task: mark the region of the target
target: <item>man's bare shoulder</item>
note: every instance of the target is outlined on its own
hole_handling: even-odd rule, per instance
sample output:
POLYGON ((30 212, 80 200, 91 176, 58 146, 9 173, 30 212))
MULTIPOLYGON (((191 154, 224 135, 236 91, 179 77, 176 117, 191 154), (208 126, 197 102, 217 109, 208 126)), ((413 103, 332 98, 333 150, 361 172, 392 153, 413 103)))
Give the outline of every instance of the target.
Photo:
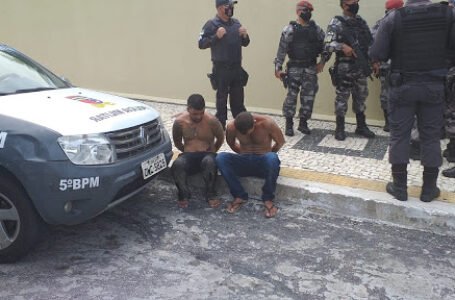
POLYGON ((235 124, 234 126, 234 121, 232 120, 233 121, 229 121, 226 126, 226 131, 232 131, 232 132, 236 131, 235 124))
POLYGON ((175 121, 173 122, 179 122, 179 123, 183 121, 184 123, 184 121, 188 121, 189 119, 189 114, 186 110, 185 112, 182 112, 176 115, 175 116, 175 121))
POLYGON ((272 127, 277 126, 276 123, 272 117, 265 115, 252 114, 256 122, 256 124, 265 128, 269 128, 272 127))
POLYGON ((224 130, 221 123, 220 122, 216 117, 210 114, 207 114, 205 117, 206 123, 207 123, 209 128, 211 128, 212 132, 216 135, 224 135, 224 130))
POLYGON ((251 114, 256 122, 261 122, 271 117, 268 117, 270 116, 259 114, 253 113, 251 114))
POLYGON ((208 112, 207 113, 206 111, 204 115, 208 123, 213 124, 219 122, 217 118, 215 116, 208 112))

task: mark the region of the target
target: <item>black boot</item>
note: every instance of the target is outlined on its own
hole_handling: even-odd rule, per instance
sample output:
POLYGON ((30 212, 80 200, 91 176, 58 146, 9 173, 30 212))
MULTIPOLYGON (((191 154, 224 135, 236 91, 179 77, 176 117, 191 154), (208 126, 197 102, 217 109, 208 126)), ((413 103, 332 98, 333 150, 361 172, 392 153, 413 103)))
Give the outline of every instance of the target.
POLYGON ((412 140, 410 144, 410 150, 409 155, 410 159, 415 160, 420 160, 420 142, 416 140, 412 140))
POLYGON ((449 178, 455 178, 455 167, 453 167, 442 171, 442 175, 449 178))
POLYGON ((293 122, 293 118, 291 117, 286 117, 285 134, 287 136, 294 136, 294 132, 293 127, 294 123, 293 122))
POLYGON ((407 177, 406 164, 404 167, 405 170, 399 171, 392 171, 392 174, 393 182, 389 182, 386 187, 386 191, 400 201, 407 201, 408 197, 407 188, 407 177))
POLYGON ((345 128, 345 118, 337 115, 336 120, 335 139, 340 141, 344 141, 346 139, 345 128))
POLYGON ((376 136, 375 135, 368 127, 366 123, 365 114, 363 113, 357 113, 356 115, 357 127, 355 131, 356 134, 368 138, 373 138, 376 136))
POLYGON ((385 108, 383 111, 384 115, 385 124, 383 128, 383 131, 388 132, 390 131, 389 120, 388 116, 388 112, 385 108))
POLYGON ((423 184, 421 193, 420 198, 421 201, 426 202, 430 202, 440 196, 440 190, 437 186, 437 181, 439 170, 438 168, 432 168, 424 167, 423 178, 423 184))
POLYGON ((442 175, 446 176, 444 177, 455 178, 455 167, 453 167, 448 169, 447 169, 443 171, 442 170, 442 175))
POLYGON ((447 147, 445 151, 444 149, 443 156, 446 157, 447 161, 451 162, 455 162, 455 139, 452 139, 452 137, 447 145, 447 147))
POLYGON ((309 128, 308 127, 307 120, 304 118, 300 118, 298 129, 301 133, 306 134, 311 134, 311 132, 309 128))

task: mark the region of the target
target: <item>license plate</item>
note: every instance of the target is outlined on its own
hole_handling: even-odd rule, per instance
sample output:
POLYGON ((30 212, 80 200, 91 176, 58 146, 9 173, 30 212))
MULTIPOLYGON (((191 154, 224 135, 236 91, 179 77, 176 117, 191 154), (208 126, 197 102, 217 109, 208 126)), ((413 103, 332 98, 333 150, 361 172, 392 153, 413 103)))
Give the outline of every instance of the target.
POLYGON ((167 163, 165 157, 163 153, 160 154, 145 161, 141 163, 141 165, 143 173, 143 178, 146 179, 154 175, 167 167, 167 163))

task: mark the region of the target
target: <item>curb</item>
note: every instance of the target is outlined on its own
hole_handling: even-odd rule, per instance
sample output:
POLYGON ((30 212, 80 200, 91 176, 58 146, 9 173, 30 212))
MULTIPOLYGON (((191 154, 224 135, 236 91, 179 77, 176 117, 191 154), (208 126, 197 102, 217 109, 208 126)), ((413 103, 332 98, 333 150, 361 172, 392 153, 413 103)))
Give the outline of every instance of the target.
MULTIPOLYGON (((321 208, 336 214, 390 224, 418 230, 430 231, 437 234, 455 236, 455 205, 453 205, 455 193, 446 193, 444 201, 434 201, 430 203, 425 203, 419 200, 414 196, 419 194, 419 189, 415 187, 410 187, 410 199, 404 202, 396 200, 391 196, 384 192, 385 183, 360 179, 346 178, 340 176, 315 172, 282 168, 277 184, 276 199, 279 206, 280 198, 292 201, 301 201, 303 206, 321 208), (310 180, 300 179, 307 176, 310 180), (367 190, 365 184, 371 184, 367 190), (354 183, 354 186, 347 185, 354 183)), ((252 199, 260 199, 263 180, 251 177, 241 178, 242 184, 252 199)), ((219 176, 217 182, 217 190, 221 195, 230 192, 223 178, 219 176)), ((202 189, 204 184, 201 177, 196 175, 189 178, 189 184, 202 189)), ((157 177, 171 184, 174 184, 169 170, 162 173, 157 177)))

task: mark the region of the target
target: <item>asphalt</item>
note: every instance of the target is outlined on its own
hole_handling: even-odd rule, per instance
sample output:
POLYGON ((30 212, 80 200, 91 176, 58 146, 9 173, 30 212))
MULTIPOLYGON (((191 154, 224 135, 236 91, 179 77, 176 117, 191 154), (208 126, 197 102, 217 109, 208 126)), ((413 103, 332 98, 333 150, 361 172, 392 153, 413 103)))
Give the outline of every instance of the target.
MULTIPOLYGON (((296 131, 295 137, 286 137, 286 144, 280 151, 281 168, 276 197, 276 202, 279 207, 280 199, 304 199, 309 203, 344 215, 402 226, 413 229, 424 230, 446 235, 455 235, 455 179, 439 176, 438 185, 441 189, 441 197, 430 203, 425 203, 419 200, 422 169, 419 161, 411 161, 408 170, 408 191, 411 198, 405 202, 398 201, 385 192, 385 187, 390 178, 390 165, 388 161, 388 134, 382 130, 382 126, 369 126, 377 135, 375 139, 365 139, 354 134, 355 124, 347 124, 346 129, 348 137, 343 143, 334 139, 333 132, 335 125, 332 121, 310 120, 309 125, 312 130, 311 135, 304 135, 296 131)), ((166 99, 143 99, 159 111, 166 128, 170 134, 175 115, 186 109, 183 101, 166 99)), ((244 178, 243 183, 253 199, 260 199, 262 181, 254 178, 244 178)), ((270 114, 282 129, 284 127, 283 116, 270 114)), ((227 188, 222 178, 219 182, 219 189, 226 193, 227 188)), ((231 151, 225 143, 220 151, 231 151)), ((201 180, 195 179, 192 184, 202 185, 201 180)), ((447 161, 440 170, 450 167, 447 161)), ((214 109, 209 107, 208 111, 214 114, 214 109)), ((441 141, 444 150, 446 141, 441 141)), ((169 175, 164 175, 170 181, 169 175)))
MULTIPOLYGON (((51 226, 49 237, 19 262, 0 266, 0 300, 78 300, 82 299, 113 300, 312 300, 384 300, 388 299, 437 300, 455 299, 454 250, 455 237, 350 218, 311 204, 308 197, 315 200, 315 194, 299 195, 299 199, 279 198, 280 213, 273 219, 264 218, 262 202, 252 199, 233 215, 222 209, 210 209, 204 200, 201 191, 194 189, 189 208, 181 209, 176 205, 176 184, 157 179, 152 181, 142 193, 87 222, 76 226, 51 226)), ((218 195, 224 206, 231 198, 227 192, 218 195)))

